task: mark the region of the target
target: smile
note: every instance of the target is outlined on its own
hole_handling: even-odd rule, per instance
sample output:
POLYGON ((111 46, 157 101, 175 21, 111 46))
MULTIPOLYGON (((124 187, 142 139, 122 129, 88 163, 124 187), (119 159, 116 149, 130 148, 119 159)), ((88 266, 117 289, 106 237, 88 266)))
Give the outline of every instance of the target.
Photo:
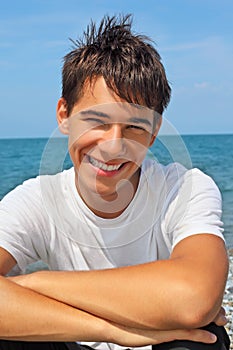
POLYGON ((94 158, 93 158, 90 156, 88 156, 89 162, 95 167, 102 170, 110 172, 119 170, 119 169, 124 163, 112 165, 108 165, 99 161, 94 158))

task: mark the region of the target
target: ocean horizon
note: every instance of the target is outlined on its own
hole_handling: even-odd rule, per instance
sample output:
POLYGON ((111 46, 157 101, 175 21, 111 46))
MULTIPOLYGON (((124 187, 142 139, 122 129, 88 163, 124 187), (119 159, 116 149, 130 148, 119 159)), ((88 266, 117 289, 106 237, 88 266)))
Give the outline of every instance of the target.
MULTIPOLYGON (((198 168, 208 175, 211 176, 218 186, 222 195, 223 203, 223 212, 224 234, 228 248, 233 248, 233 134, 197 134, 171 135, 160 134, 148 153, 148 157, 153 157, 163 164, 167 164, 174 161, 178 162, 189 168, 194 167, 198 168)), ((20 138, 0 138, 0 157, 1 161, 0 184, 0 200, 10 191, 27 179, 37 176, 42 173, 53 174, 64 169, 68 169, 72 164, 67 151, 67 138, 63 137, 56 137, 52 138, 44 137, 25 137, 20 138)))

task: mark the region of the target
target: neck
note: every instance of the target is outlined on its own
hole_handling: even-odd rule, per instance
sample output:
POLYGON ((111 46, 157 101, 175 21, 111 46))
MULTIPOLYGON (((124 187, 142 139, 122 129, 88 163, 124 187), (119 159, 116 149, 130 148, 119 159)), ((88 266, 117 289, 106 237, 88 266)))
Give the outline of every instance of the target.
POLYGON ((130 180, 121 180, 119 185, 115 192, 110 195, 106 196, 95 192, 90 192, 88 188, 84 184, 83 186, 81 181, 77 181, 77 175, 75 181, 77 190, 80 196, 89 209, 96 215, 102 218, 108 219, 112 219, 120 216, 125 210, 129 205, 134 197, 138 187, 140 176, 140 167, 137 172, 133 176, 130 180))

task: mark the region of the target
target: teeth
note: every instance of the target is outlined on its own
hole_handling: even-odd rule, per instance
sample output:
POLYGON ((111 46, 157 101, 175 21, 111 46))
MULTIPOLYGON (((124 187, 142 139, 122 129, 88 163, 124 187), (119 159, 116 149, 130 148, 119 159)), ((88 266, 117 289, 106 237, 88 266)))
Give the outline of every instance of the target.
POLYGON ((98 161, 95 159, 89 156, 89 160, 91 164, 95 167, 96 167, 105 171, 114 171, 119 169, 122 164, 114 165, 108 165, 99 161, 98 161))

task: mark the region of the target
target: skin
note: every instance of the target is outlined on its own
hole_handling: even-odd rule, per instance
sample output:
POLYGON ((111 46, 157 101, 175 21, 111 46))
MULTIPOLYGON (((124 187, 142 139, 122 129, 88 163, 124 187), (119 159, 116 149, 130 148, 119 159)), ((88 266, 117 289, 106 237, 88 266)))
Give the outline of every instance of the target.
MULTIPOLYGON (((227 276, 228 264, 226 251, 223 241, 214 235, 204 233, 189 237, 181 241, 173 250, 170 259, 139 265, 113 269, 88 271, 37 272, 29 275, 0 279, 0 338, 30 340, 102 341, 117 343, 124 346, 140 346, 159 343, 177 339, 186 339, 210 343, 216 340, 209 332, 197 329, 213 321, 222 326, 227 322, 221 304, 227 276)), ((87 85, 84 95, 76 104, 68 116, 66 101, 62 98, 58 101, 57 112, 58 123, 62 132, 69 135, 70 154, 74 164, 76 188, 86 204, 95 214, 105 218, 113 218, 119 216, 130 202, 137 188, 140 175, 140 165, 147 149, 154 141, 161 123, 154 126, 152 113, 143 111, 144 117, 148 122, 141 123, 141 110, 132 110, 117 96, 108 89, 103 79, 99 78, 93 86, 87 85), (108 166, 123 165, 118 171, 107 171, 95 165, 104 164, 108 166), (125 203, 121 201, 123 193, 127 194, 125 203)), ((6 274, 16 263, 13 257, 0 247, 0 271, 2 275, 6 274)))

